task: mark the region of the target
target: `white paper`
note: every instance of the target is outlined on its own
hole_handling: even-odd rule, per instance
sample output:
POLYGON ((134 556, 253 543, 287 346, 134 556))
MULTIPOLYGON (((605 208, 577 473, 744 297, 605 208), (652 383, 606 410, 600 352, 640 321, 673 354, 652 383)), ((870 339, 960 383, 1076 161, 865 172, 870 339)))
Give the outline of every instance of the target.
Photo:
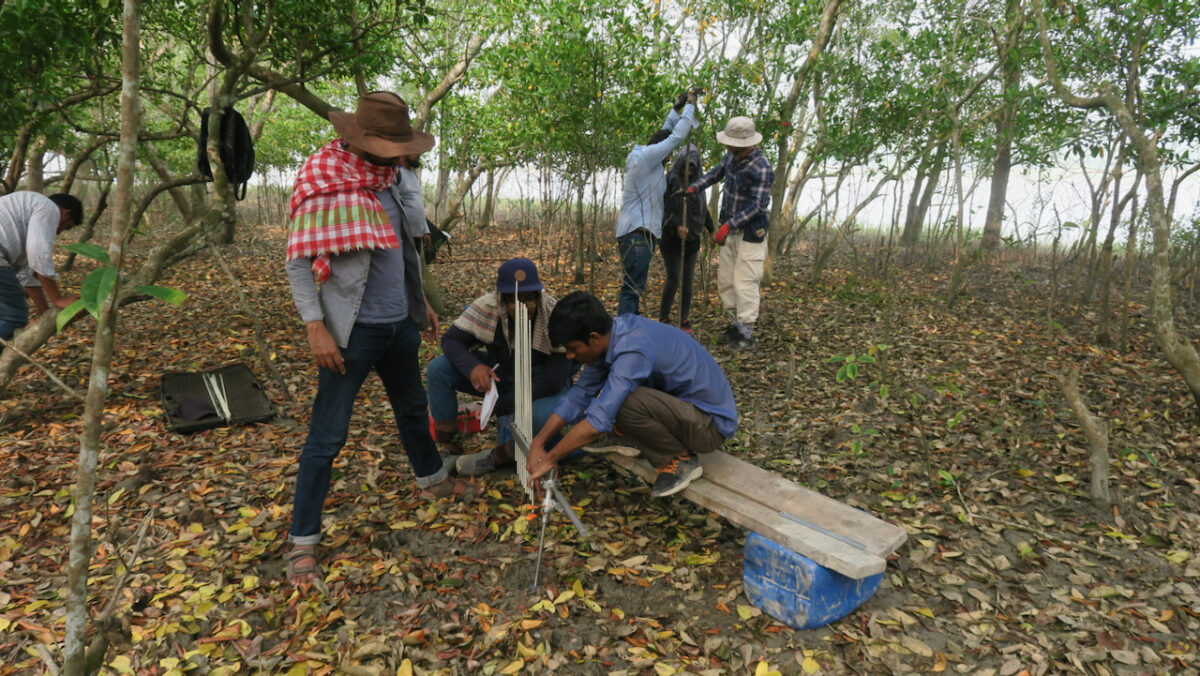
POLYGON ((499 397, 495 381, 491 381, 491 387, 484 397, 479 415, 480 425, 480 430, 485 430, 491 417, 499 397))

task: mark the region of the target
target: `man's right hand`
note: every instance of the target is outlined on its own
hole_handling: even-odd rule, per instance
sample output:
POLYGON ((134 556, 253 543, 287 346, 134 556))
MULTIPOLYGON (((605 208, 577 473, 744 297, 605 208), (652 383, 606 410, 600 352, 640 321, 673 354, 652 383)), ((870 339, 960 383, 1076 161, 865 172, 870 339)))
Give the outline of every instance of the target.
POLYGON ((677 234, 681 240, 686 240, 688 236, 688 228, 680 225, 677 229, 677 234))
POLYGON ((65 309, 79 300, 79 298, 75 296, 59 296, 54 300, 54 304, 59 310, 65 309))
POLYGON ((319 366, 330 369, 339 374, 346 374, 344 359, 334 339, 328 330, 323 320, 317 320, 306 324, 310 347, 319 366))

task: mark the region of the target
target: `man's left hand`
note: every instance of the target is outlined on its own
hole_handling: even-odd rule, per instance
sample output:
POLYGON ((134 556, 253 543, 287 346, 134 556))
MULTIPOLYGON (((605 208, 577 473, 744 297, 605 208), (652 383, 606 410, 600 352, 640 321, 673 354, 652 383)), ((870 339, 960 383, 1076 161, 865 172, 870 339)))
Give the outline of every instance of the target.
POLYGON ((557 464, 545 449, 543 444, 535 439, 530 448, 527 460, 527 468, 530 474, 530 487, 538 485, 536 482, 538 479, 556 468, 557 464))
POLYGON ((423 332, 425 340, 431 344, 435 344, 440 333, 439 317, 428 302, 426 301, 427 318, 430 325, 423 332))

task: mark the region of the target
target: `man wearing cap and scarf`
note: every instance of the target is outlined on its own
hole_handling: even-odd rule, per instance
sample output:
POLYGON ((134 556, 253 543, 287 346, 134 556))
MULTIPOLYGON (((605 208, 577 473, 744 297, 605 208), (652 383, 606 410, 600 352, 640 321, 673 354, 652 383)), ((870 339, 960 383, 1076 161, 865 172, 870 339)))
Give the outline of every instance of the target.
POLYGON ((443 355, 434 359, 428 366, 429 401, 439 444, 446 455, 459 455, 461 451, 456 442, 458 401, 456 391, 481 397, 495 383, 499 397, 495 407, 497 422, 497 445, 490 450, 457 458, 457 471, 463 475, 481 475, 515 462, 511 427, 515 408, 515 376, 514 321, 517 303, 524 303, 531 323, 532 416, 535 431, 545 424, 571 380, 572 366, 563 349, 552 349, 547 328, 549 317, 557 301, 545 291, 534 262, 525 258, 513 258, 500 265, 495 289, 472 302, 442 337, 443 355))
POLYGON ((422 329, 436 329, 436 316, 428 310, 423 296, 420 263, 412 238, 421 236, 424 223, 406 222, 394 185, 400 158, 428 151, 436 143, 431 135, 411 129, 408 104, 395 93, 373 92, 359 99, 356 113, 330 112, 329 119, 340 136, 307 159, 296 180, 291 203, 287 270, 294 301, 307 328, 310 345, 319 367, 319 382, 309 426, 309 433, 300 458, 287 563, 289 582, 303 587, 319 580, 316 551, 321 535, 321 515, 330 482, 332 463, 346 442, 354 400, 371 369, 378 373, 387 393, 403 445, 424 499, 472 498, 472 486, 450 478, 428 429, 426 400, 418 354, 422 329))
POLYGON ((759 313, 760 298, 759 287, 766 255, 770 193, 774 178, 774 170, 758 146, 762 139, 751 119, 741 116, 730 119, 724 130, 717 133, 717 140, 728 148, 720 164, 686 188, 686 193, 693 194, 724 179, 724 188, 719 215, 722 224, 713 237, 722 248, 718 266, 718 290, 723 306, 733 317, 732 323, 716 341, 720 344, 728 344, 735 349, 744 350, 754 348, 753 330, 759 313))
POLYGON ((693 126, 696 96, 694 92, 681 93, 662 128, 652 135, 647 145, 635 145, 628 155, 626 161, 622 205, 616 225, 616 235, 624 272, 618 305, 618 315, 639 314, 640 300, 646 289, 649 268, 656 242, 662 235, 663 201, 666 185, 664 164, 672 153, 688 136, 693 126))

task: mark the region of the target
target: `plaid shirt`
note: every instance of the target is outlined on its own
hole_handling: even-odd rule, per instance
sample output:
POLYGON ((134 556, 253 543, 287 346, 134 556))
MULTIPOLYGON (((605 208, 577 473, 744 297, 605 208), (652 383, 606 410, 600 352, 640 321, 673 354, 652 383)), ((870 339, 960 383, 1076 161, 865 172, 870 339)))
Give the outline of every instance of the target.
POLYGON ((736 231, 760 215, 764 219, 769 215, 770 193, 775 177, 774 171, 761 149, 755 148, 742 162, 736 162, 733 152, 727 152, 719 164, 690 186, 699 191, 712 185, 724 178, 725 182, 720 211, 720 221, 736 231))
POLYGON ((399 243, 387 212, 375 195, 376 191, 389 189, 397 174, 397 167, 374 165, 350 152, 338 141, 332 141, 307 160, 297 177, 291 201, 291 218, 286 259, 313 258, 313 271, 321 283, 329 279, 330 271, 329 256, 354 250, 399 248, 399 243))

